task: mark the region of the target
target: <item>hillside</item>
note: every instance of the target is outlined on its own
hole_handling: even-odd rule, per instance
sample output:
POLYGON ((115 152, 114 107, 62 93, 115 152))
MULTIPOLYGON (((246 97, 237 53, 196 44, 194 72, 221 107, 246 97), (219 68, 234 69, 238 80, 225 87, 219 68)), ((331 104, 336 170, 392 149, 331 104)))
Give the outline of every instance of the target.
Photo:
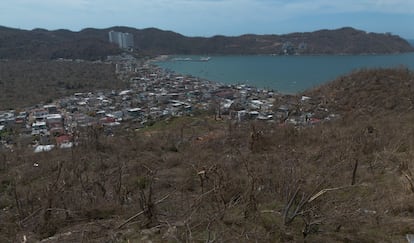
POLYGON ((414 109, 414 80, 412 72, 408 69, 404 68, 398 69, 388 69, 366 70, 360 70, 345 76, 339 78, 329 83, 305 92, 306 94, 316 98, 325 107, 339 111, 342 113, 357 114, 361 116, 369 116, 373 118, 398 114, 403 114, 414 109))
POLYGON ((62 58, 71 59, 80 59, 93 60, 104 59, 107 55, 118 54, 122 51, 107 41, 107 35, 104 31, 92 30, 87 29, 80 32, 73 32, 66 30, 62 30, 50 31, 42 29, 35 29, 31 31, 0 27, 0 59, 31 59, 36 60, 41 59, 45 60, 62 58))
POLYGON ((92 90, 111 89, 123 88, 124 84, 118 78, 115 73, 115 66, 110 64, 85 62, 49 61, 35 61, 13 60, 5 61, 0 59, 0 110, 15 109, 20 109, 40 103, 47 103, 51 100, 66 96, 78 92, 88 92, 92 90))
POLYGON ((173 54, 307 54, 361 54, 384 53, 398 53, 414 51, 413 47, 405 40, 395 35, 387 34, 368 33, 348 27, 335 30, 323 30, 306 33, 295 33, 283 35, 244 35, 235 37, 217 36, 208 38, 200 37, 188 37, 169 31, 165 31, 153 28, 143 29, 137 29, 125 27, 115 27, 104 29, 87 29, 77 32, 62 30, 51 31, 40 29, 35 29, 31 31, 0 27, 0 59, 53 59, 62 58, 95 60, 104 58, 108 55, 118 54, 122 51, 108 42, 108 31, 113 30, 132 33, 135 39, 135 47, 138 53, 148 55, 173 54))
MULTIPOLYGON (((57 242, 136 242, 150 240, 154 242, 178 241, 195 242, 315 242, 405 242, 405 235, 414 233, 414 182, 413 178, 414 132, 411 97, 414 75, 406 69, 361 70, 304 93, 310 97, 312 109, 328 110, 340 115, 337 119, 313 126, 299 127, 254 121, 239 123, 214 119, 207 115, 180 118, 164 121, 142 130, 134 131, 125 127, 108 137, 98 127, 79 131, 79 145, 70 150, 55 150, 49 153, 33 154, 25 148, 17 148, 13 153, 0 151, 0 239, 3 243, 20 241, 25 237, 28 241, 57 242)), ((285 99, 300 99, 301 96, 290 96, 285 99)))

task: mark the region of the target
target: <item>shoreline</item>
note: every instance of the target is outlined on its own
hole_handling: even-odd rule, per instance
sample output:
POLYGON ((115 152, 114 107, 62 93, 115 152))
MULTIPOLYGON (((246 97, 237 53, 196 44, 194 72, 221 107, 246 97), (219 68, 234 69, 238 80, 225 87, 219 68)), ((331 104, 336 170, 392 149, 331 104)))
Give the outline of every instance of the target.
POLYGON ((261 56, 268 57, 266 56, 283 57, 324 57, 347 56, 357 56, 355 57, 362 56, 392 56, 405 55, 414 54, 414 50, 409 52, 404 52, 382 53, 319 53, 311 54, 313 53, 301 54, 290 54, 288 55, 272 53, 273 54, 220 54, 216 53, 196 54, 171 54, 159 55, 151 59, 155 59, 161 57, 169 57, 167 58, 176 57, 207 57, 205 56, 212 57, 238 57, 261 56))
POLYGON ((359 70, 366 69, 388 68, 405 67, 414 71, 414 51, 413 53, 369 55, 328 55, 308 56, 300 55, 296 56, 248 55, 210 55, 211 60, 204 62, 180 61, 171 60, 176 57, 198 59, 204 56, 196 55, 164 55, 156 57, 151 60, 154 65, 180 73, 186 74, 226 84, 232 84, 245 83, 260 88, 276 90, 281 93, 292 94, 300 93, 320 85, 334 80, 342 76, 359 70))

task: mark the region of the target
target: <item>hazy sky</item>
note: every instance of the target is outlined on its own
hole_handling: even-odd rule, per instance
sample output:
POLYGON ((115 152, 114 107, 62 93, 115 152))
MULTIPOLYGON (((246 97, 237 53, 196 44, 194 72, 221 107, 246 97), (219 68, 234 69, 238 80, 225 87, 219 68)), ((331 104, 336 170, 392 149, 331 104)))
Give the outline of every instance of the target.
POLYGON ((77 31, 87 27, 104 28, 115 26, 127 26, 139 28, 155 27, 166 30, 171 30, 189 36, 236 35, 249 33, 260 34, 281 34, 293 32, 304 32, 322 29, 332 29, 349 26, 370 32, 391 32, 406 38, 414 39, 414 0, 115 0, 0 0, 0 25, 25 29, 41 28, 52 29, 58 29, 62 28, 77 31))

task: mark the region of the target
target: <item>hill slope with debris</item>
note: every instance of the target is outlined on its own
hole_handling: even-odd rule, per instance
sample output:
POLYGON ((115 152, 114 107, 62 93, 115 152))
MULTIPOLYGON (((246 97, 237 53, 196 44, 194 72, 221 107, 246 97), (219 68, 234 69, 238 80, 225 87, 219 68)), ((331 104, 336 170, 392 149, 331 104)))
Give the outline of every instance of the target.
POLYGON ((79 132, 79 145, 68 151, 57 150, 46 153, 33 154, 25 148, 17 148, 13 153, 0 151, 0 239, 4 242, 22 241, 25 237, 28 241, 59 242, 81 241, 96 242, 108 241, 115 242, 150 240, 154 242, 177 241, 218 241, 295 242, 305 240, 311 242, 404 242, 407 234, 414 234, 414 173, 414 127, 410 101, 406 101, 413 79, 413 74, 405 69, 362 70, 305 93, 311 98, 312 105, 330 110, 338 114, 339 118, 313 126, 299 127, 256 121, 238 123, 201 116, 176 118, 139 131, 123 129, 108 137, 98 127, 79 132))
POLYGON ((409 69, 403 68, 397 69, 380 69, 360 70, 345 76, 338 78, 332 82, 313 89, 304 93, 308 95, 314 96, 327 107, 346 112, 356 113, 361 115, 364 114, 376 117, 387 115, 395 115, 410 112, 414 107, 414 78, 413 74, 409 69))

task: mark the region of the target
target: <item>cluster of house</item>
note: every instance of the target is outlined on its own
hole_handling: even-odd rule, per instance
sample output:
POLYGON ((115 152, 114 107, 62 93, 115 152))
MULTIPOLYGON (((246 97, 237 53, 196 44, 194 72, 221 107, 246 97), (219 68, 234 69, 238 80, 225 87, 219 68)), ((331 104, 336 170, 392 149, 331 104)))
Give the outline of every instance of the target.
POLYGON ((190 115, 198 111, 209 111, 218 117, 232 119, 240 122, 253 119, 282 124, 289 124, 305 126, 314 124, 326 119, 331 119, 335 116, 306 96, 299 97, 279 94, 265 89, 260 89, 241 84, 237 85, 224 85, 190 76, 183 76, 159 68, 148 63, 125 69, 128 74, 130 86, 128 90, 79 93, 56 100, 53 104, 39 105, 21 112, 10 111, 0 112, 0 148, 8 146, 14 142, 9 131, 13 130, 29 140, 35 152, 48 151, 55 147, 64 148, 71 148, 76 141, 76 133, 81 127, 100 126, 109 134, 123 123, 128 123, 136 128, 140 128, 159 120, 171 117, 190 115))
POLYGON ((67 133, 67 128, 65 127, 64 118, 56 105, 45 105, 42 107, 34 107, 18 113, 14 111, 0 112, 0 146, 12 148, 12 145, 16 143, 16 137, 20 137, 19 141, 25 141, 33 146, 35 152, 48 151, 57 146, 61 148, 69 148, 73 146, 71 135, 67 133))

